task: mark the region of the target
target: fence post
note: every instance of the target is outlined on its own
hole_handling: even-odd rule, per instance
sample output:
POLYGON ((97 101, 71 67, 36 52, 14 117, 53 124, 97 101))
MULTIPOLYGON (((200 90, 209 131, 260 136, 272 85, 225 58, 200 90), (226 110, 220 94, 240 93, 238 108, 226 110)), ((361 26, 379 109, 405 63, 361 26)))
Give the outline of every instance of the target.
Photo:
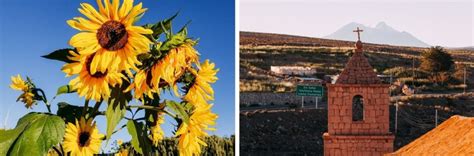
POLYGON ((438 123, 438 111, 435 107, 435 127, 437 127, 438 123))
POLYGON ((463 91, 463 94, 467 93, 466 92, 467 85, 466 84, 466 65, 464 65, 464 73, 463 78, 464 78, 463 82, 464 84, 463 89, 464 87, 463 91))
POLYGON ((316 107, 315 105, 316 109, 318 108, 318 104, 319 98, 318 96, 315 97, 316 103, 316 107))
POLYGON ((304 108, 304 96, 302 96, 302 108, 304 108))
POLYGON ((398 124, 398 100, 395 104, 396 109, 395 120, 395 134, 397 134, 398 124))

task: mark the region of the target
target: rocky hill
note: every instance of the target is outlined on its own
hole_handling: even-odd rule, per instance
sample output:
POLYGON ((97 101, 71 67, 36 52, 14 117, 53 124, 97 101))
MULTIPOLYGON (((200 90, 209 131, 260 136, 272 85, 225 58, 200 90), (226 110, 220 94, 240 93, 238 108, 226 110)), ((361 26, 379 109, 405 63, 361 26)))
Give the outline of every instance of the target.
POLYGON ((363 35, 361 35, 361 40, 372 43, 377 43, 395 45, 411 46, 420 47, 429 47, 430 45, 420 40, 408 32, 396 30, 384 22, 380 22, 374 27, 367 26, 359 23, 352 22, 342 27, 335 32, 323 38, 351 41, 357 39, 352 31, 354 28, 358 27, 363 30, 363 35))

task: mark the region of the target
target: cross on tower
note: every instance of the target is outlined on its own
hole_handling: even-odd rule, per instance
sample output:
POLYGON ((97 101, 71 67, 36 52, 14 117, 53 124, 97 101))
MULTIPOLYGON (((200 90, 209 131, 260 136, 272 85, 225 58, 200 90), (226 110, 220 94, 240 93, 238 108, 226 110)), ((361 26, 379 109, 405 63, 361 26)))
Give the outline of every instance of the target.
POLYGON ((361 28, 360 30, 358 26, 356 30, 353 30, 353 32, 357 32, 358 38, 359 42, 360 40, 360 32, 364 32, 363 31, 361 28))

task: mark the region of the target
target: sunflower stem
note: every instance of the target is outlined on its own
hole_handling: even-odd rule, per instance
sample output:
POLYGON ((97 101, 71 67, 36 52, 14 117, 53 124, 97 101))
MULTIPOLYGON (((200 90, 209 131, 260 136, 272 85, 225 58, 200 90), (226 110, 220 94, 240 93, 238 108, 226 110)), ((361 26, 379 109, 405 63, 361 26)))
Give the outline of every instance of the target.
POLYGON ((48 110, 49 113, 53 113, 51 111, 50 105, 46 104, 46 106, 48 110))
POLYGON ((118 129, 111 133, 114 134, 121 130, 127 126, 127 124, 122 125, 119 129, 118 129))
POLYGON ((148 105, 130 105, 126 107, 133 108, 138 108, 151 110, 160 111, 164 111, 158 107, 156 107, 148 105))
POLYGON ((97 114, 99 108, 102 102, 102 99, 101 101, 97 101, 94 106, 93 111, 90 113, 95 116, 95 114, 97 114))
POLYGON ((84 116, 86 114, 88 107, 89 101, 90 100, 86 99, 84 105, 81 116, 84 116))
POLYGON ((170 116, 174 118, 178 117, 178 116, 169 112, 165 110, 163 112, 170 116))
MULTIPOLYGON (((138 108, 140 109, 136 109, 135 112, 130 111, 132 112, 132 118, 136 117, 134 116, 142 109, 138 108)), ((129 109, 131 110, 130 107, 129 109)))
POLYGON ((68 153, 65 153, 64 149, 62 145, 63 144, 59 144, 59 145, 61 149, 62 155, 66 154, 68 153))
POLYGON ((53 148, 59 156, 63 156, 63 155, 54 145, 53 148))
POLYGON ((38 88, 36 89, 41 92, 43 98, 42 101, 48 105, 50 104, 48 102, 46 96, 43 90, 38 88))
POLYGON ((124 117, 124 119, 129 120, 145 120, 145 117, 134 119, 135 118, 124 117))
POLYGON ((174 118, 177 117, 176 115, 171 113, 167 111, 162 108, 157 107, 153 106, 145 105, 130 105, 126 107, 131 108, 137 108, 146 109, 153 110, 166 113, 168 115, 174 118))
POLYGON ((42 100, 45 104, 47 108, 49 113, 51 113, 51 111, 50 104, 49 104, 45 94, 43 90, 38 88, 36 89, 41 92, 42 96, 42 100))

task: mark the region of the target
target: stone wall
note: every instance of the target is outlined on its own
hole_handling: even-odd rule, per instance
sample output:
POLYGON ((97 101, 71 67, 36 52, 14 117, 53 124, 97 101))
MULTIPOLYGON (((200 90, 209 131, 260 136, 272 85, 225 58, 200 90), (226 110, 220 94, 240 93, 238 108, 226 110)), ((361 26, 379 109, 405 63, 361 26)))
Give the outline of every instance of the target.
MULTIPOLYGON (((259 104, 260 105, 269 105, 273 103, 275 105, 296 104, 302 103, 301 102, 301 97, 298 96, 294 93, 283 93, 263 92, 241 92, 240 95, 240 104, 243 105, 259 104)), ((312 99, 305 99, 308 103, 312 101, 314 104, 314 98, 310 98, 312 99)))

